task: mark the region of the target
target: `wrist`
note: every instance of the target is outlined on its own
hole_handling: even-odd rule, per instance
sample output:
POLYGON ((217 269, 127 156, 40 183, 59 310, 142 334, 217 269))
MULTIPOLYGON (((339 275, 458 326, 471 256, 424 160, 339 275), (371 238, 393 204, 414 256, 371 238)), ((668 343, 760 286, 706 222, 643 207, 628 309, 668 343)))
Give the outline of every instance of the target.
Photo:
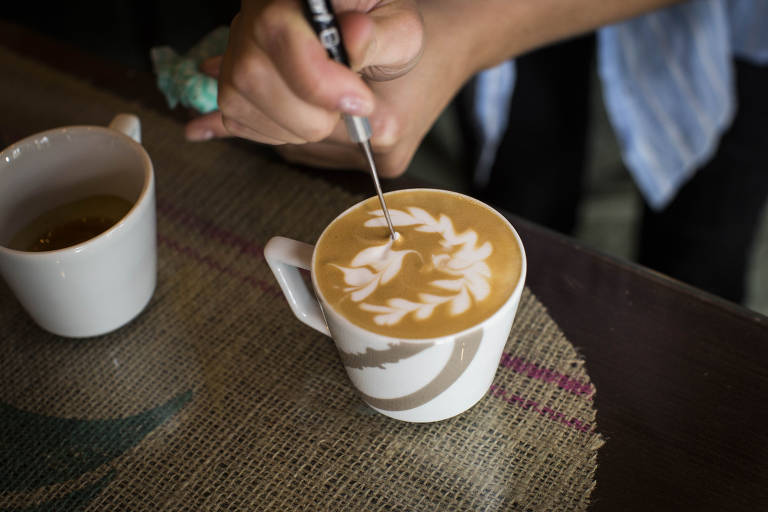
MULTIPOLYGON (((443 54, 452 73, 461 74, 461 84, 480 71, 494 66, 520 53, 518 38, 509 36, 507 27, 511 24, 505 19, 509 14, 512 7, 505 7, 505 13, 500 13, 494 18, 492 11, 494 0, 420 0, 419 4, 424 22, 425 32, 425 53, 429 49, 443 54)), ((503 0, 506 4, 514 4, 519 2, 503 0)))
POLYGON ((677 3, 682 0, 626 0, 620 1, 590 0, 573 0, 566 2, 559 0, 417 0, 425 21, 428 36, 448 35, 451 41, 447 51, 455 54, 456 61, 469 76, 541 46, 589 32, 603 26, 677 3))
POLYGON ((423 53, 417 67, 426 67, 440 73, 442 82, 445 88, 457 90, 479 70, 476 47, 480 43, 473 25, 461 17, 466 15, 465 2, 458 0, 421 0, 419 4, 424 26, 424 44, 423 53))

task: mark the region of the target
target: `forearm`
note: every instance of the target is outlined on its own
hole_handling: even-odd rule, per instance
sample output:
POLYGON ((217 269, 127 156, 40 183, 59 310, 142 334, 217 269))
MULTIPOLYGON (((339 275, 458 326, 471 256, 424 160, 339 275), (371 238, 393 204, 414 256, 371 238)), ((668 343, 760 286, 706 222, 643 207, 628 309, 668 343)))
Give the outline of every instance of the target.
POLYGON ((438 32, 449 33, 454 42, 450 50, 455 52, 457 61, 466 68, 468 76, 538 47, 594 30, 599 27, 626 19, 679 2, 681 0, 420 0, 419 4, 423 14, 428 44, 432 35, 438 32))

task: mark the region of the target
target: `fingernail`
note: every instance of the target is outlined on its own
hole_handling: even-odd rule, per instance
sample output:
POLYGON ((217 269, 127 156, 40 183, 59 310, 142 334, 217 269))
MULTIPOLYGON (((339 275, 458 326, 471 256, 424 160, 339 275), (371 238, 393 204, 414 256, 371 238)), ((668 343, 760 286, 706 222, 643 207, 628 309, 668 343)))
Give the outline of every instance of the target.
POLYGON ((357 116, 368 116, 372 111, 372 105, 368 102, 356 96, 343 96, 339 103, 339 109, 344 113, 357 116))
POLYGON ((201 130, 199 131, 193 131, 187 134, 187 138, 189 141, 198 142, 206 141, 212 139, 214 135, 213 131, 209 130, 201 130))

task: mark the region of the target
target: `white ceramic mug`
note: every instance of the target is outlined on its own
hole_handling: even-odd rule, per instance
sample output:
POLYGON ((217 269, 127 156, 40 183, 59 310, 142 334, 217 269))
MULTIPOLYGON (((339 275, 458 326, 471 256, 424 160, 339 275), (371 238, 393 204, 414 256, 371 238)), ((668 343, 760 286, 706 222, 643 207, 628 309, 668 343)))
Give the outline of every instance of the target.
POLYGON ((155 189, 152 162, 140 142, 140 123, 136 116, 120 113, 107 127, 91 126, 73 126, 53 129, 27 137, 0 152, 0 273, 23 306, 39 326, 55 334, 70 337, 87 337, 107 333, 127 323, 141 312, 153 294, 156 281, 156 244, 155 189), (14 250, 5 246, 17 230, 42 213, 57 206, 95 194, 109 194, 124 198, 132 204, 130 211, 112 227, 90 240, 58 250, 35 252, 14 250))
MULTIPOLYGON (((365 402, 378 412, 397 419, 413 422, 432 422, 452 417, 469 409, 487 393, 495 374, 517 310, 524 285, 527 267, 524 249, 518 234, 505 218, 488 207, 503 219, 515 237, 521 254, 520 278, 508 300, 486 320, 465 330, 446 336, 424 339, 399 339, 371 332, 351 323, 331 307, 319 291, 316 278, 312 273, 313 293, 301 276, 299 269, 312 271, 315 253, 312 245, 282 237, 273 237, 265 247, 265 257, 293 312, 299 320, 333 339, 349 377, 365 402)), ((339 216, 344 215, 358 205, 354 205, 339 216)))

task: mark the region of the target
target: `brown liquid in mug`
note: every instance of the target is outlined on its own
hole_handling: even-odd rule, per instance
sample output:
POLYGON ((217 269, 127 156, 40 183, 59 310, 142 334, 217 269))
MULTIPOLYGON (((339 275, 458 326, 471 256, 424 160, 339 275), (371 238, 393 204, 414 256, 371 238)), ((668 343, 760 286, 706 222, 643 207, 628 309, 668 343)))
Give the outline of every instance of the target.
POLYGON ((392 243, 376 197, 371 198, 331 223, 317 244, 313 271, 321 294, 332 308, 354 324, 371 331, 398 338, 429 338, 452 334, 473 326, 489 317, 505 303, 515 289, 521 275, 521 252, 514 234, 505 220, 482 203, 460 195, 438 190, 410 190, 386 193, 386 201, 399 238, 392 243))
POLYGON ((133 206, 128 200, 112 195, 95 195, 82 199, 61 205, 46 212, 31 221, 14 235, 7 246, 12 249, 30 252, 38 252, 56 250, 79 244, 97 236, 115 225, 133 206))

